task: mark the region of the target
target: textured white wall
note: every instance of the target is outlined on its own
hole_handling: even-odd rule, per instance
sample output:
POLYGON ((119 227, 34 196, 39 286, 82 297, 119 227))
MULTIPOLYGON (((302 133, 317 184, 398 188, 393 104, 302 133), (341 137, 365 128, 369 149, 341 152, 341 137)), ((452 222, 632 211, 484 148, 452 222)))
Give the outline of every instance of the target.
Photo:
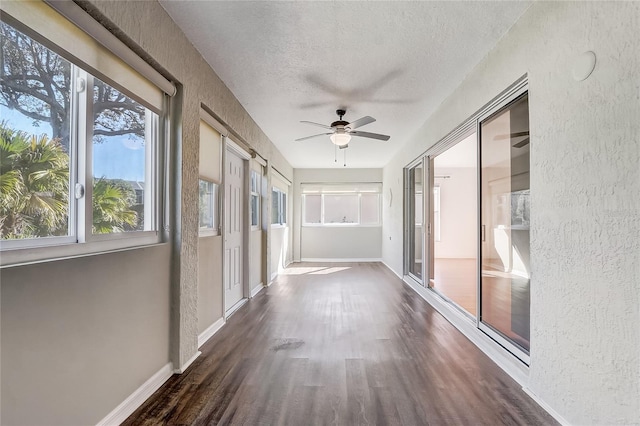
POLYGON ((568 421, 575 424, 638 424, 640 417, 640 317, 640 167, 640 3, 583 3, 545 2, 534 4, 488 55, 427 121, 401 152, 384 169, 384 186, 394 192, 393 207, 384 211, 383 259, 398 273, 402 273, 402 168, 523 74, 528 73, 530 94, 532 219, 531 234, 532 283, 531 306, 531 359, 529 389, 568 421), (598 60, 595 70, 587 81, 576 82, 571 77, 572 60, 586 50, 595 51, 598 60))

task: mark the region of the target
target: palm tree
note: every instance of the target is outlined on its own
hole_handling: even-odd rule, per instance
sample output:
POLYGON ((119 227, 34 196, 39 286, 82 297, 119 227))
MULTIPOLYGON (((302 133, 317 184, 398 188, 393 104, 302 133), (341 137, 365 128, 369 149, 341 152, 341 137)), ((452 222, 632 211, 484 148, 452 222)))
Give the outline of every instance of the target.
MULTIPOLYGON (((44 134, 40 136, 32 135, 9 128, 5 122, 0 122, 0 239, 19 239, 68 235, 69 187, 69 157, 57 139, 52 139, 44 134)), ((102 178, 94 180, 93 195, 93 234, 108 233, 135 230, 138 223, 138 214, 131 208, 135 203, 135 193, 129 184, 123 181, 102 178)))
POLYGON ((138 214, 130 208, 135 204, 135 193, 131 186, 123 181, 111 180, 103 178, 94 180, 93 191, 93 233, 97 234, 119 232, 134 230, 138 221, 138 214))
POLYGON ((0 125, 0 238, 7 239, 43 237, 67 234, 68 224, 69 170, 69 158, 57 139, 51 139, 46 135, 36 136, 8 128, 3 121, 0 125))

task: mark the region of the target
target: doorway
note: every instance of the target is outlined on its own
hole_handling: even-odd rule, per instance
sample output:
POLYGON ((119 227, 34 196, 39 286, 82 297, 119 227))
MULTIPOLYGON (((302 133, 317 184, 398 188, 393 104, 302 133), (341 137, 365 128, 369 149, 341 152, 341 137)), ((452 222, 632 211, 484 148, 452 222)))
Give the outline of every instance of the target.
POLYGON ((451 319, 472 322, 474 326, 528 365, 530 345, 530 288, 531 282, 530 245, 530 158, 529 113, 527 83, 524 77, 407 166, 404 171, 405 185, 405 229, 404 264, 405 281, 410 285, 420 285, 437 296, 436 303, 447 310, 453 308, 451 319))
POLYGON ((477 311, 477 145, 476 131, 458 138, 453 145, 442 152, 428 157, 432 172, 428 177, 431 199, 429 211, 429 228, 428 243, 430 249, 429 268, 430 274, 428 282, 429 287, 466 314, 475 318, 477 311))

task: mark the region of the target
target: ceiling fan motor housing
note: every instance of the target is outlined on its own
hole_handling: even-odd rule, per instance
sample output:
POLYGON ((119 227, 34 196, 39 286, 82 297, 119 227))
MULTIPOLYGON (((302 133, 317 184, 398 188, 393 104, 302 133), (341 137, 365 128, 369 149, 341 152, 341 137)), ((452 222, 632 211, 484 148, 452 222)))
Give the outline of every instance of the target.
POLYGON ((332 128, 336 128, 336 127, 340 126, 343 128, 350 123, 343 120, 342 121, 342 117, 346 114, 346 110, 342 109, 338 109, 337 111, 336 109, 336 114, 339 116, 340 120, 336 121, 334 121, 331 125, 332 128))

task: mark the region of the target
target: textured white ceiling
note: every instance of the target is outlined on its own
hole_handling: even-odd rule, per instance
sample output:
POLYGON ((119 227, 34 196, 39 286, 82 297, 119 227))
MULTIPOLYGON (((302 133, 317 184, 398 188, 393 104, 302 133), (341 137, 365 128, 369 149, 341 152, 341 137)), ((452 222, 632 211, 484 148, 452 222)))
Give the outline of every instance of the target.
POLYGON ((334 111, 339 107, 347 107, 346 121, 353 121, 367 114, 378 120, 360 130, 388 134, 392 138, 386 142, 354 137, 347 151, 348 168, 383 167, 401 146, 488 52, 529 6, 529 2, 337 2, 311 1, 290 2, 242 1, 159 1, 257 123, 295 168, 342 167, 342 151, 338 163, 334 163, 334 148, 328 137, 299 142, 294 139, 323 132, 321 128, 299 123, 305 120, 328 124, 337 119, 334 111))

